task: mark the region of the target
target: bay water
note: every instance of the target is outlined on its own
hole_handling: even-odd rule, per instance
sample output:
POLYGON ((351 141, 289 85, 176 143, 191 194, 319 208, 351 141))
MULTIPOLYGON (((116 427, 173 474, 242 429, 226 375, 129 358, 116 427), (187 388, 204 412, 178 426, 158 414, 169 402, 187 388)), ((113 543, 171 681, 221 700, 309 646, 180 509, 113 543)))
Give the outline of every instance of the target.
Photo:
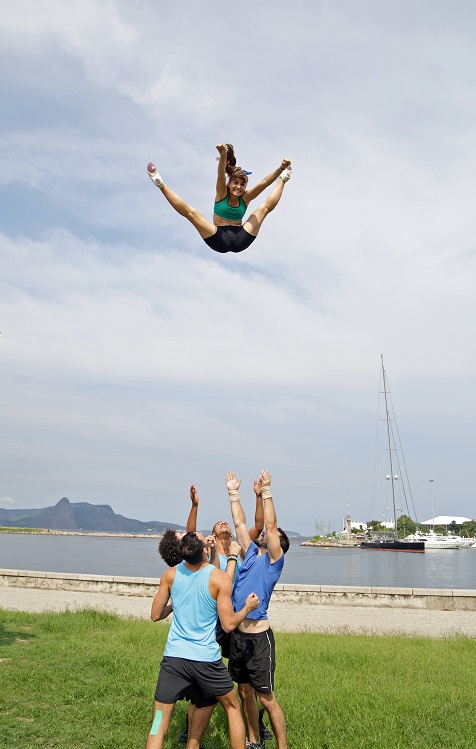
MULTIPOLYGON (((358 548, 312 547, 301 546, 302 538, 291 540, 280 582, 292 584, 404 587, 416 588, 476 589, 476 549, 428 550, 422 554, 385 552, 358 548)), ((6 569, 158 578, 167 567, 158 554, 158 538, 0 533, 0 568, 6 569)))

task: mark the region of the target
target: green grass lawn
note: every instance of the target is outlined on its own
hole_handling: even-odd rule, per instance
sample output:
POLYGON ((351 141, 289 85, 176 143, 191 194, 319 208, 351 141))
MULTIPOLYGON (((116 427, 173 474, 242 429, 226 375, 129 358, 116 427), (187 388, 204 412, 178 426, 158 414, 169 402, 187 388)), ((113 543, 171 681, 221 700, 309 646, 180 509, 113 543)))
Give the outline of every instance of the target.
MULTIPOLYGON (((476 688, 476 641, 462 637, 438 640, 397 637, 277 633, 276 693, 287 720, 289 749, 446 749, 469 749, 476 745, 476 713, 474 699, 476 688)), ((122 618, 88 609, 77 613, 31 614, 0 610, 0 746, 9 749, 59 748, 90 749, 129 749, 143 747, 150 727, 155 684, 169 625, 122 618)), ((227 749, 229 745, 223 711, 217 707, 202 743, 206 749, 227 749)), ((165 747, 179 747, 177 739, 183 728, 187 702, 177 703, 165 747)), ((276 749, 275 741, 267 741, 267 749, 276 749)))

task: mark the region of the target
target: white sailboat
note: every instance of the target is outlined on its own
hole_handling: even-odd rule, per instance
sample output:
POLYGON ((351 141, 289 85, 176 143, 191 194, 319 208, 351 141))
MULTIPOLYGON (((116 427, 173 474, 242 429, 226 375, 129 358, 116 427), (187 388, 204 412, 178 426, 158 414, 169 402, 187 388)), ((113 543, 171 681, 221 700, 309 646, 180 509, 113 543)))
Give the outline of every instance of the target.
POLYGON ((386 478, 391 482, 394 530, 390 531, 369 533, 367 538, 360 543, 361 548, 385 551, 420 553, 425 552, 425 542, 420 539, 399 539, 397 531, 397 508, 395 494, 395 484, 398 478, 394 471, 395 466, 400 463, 397 451, 397 442, 398 430, 396 426, 395 414, 390 415, 391 403, 386 372, 383 360, 383 355, 381 355, 381 361, 386 425, 386 440, 390 471, 386 478))

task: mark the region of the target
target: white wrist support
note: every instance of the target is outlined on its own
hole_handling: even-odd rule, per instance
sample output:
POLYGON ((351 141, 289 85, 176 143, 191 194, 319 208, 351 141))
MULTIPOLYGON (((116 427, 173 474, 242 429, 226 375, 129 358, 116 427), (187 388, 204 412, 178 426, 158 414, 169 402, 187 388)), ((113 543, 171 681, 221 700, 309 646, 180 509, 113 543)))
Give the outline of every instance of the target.
POLYGON ((229 490, 229 494, 230 502, 238 502, 240 501, 239 494, 238 490, 229 490))
POLYGON ((261 489, 261 495, 263 500, 270 498, 272 498, 271 485, 266 485, 268 486, 262 486, 261 489))

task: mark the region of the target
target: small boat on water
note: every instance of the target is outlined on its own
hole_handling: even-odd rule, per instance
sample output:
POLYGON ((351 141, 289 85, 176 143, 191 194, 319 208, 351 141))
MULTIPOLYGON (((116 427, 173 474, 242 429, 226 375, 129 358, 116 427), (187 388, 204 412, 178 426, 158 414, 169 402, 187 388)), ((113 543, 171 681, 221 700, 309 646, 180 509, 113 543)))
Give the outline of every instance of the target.
POLYGON ((450 538, 454 538, 458 540, 459 544, 459 548, 470 548, 473 544, 475 539, 471 538, 466 538, 459 536, 450 536, 450 538))
MULTIPOLYGON (((395 495, 395 485, 399 478, 394 472, 394 463, 399 465, 399 458, 397 452, 397 443, 398 431, 394 414, 392 409, 392 419, 390 413, 391 401, 386 372, 382 354, 381 361, 384 402, 385 406, 386 440, 390 472, 386 478, 391 482, 393 513, 393 530, 379 531, 368 531, 366 539, 361 541, 360 548, 372 550, 398 552, 425 553, 425 542, 420 539, 411 540, 406 538, 399 539, 397 528, 397 505, 395 495)), ((407 499, 404 484, 400 481, 406 501, 407 499)), ((400 444, 400 451, 403 455, 400 444)))
POLYGON ((434 536, 430 535, 425 540, 425 545, 426 549, 460 549, 459 541, 441 535, 435 534, 434 536))
POLYGON ((430 532, 425 534, 417 532, 406 537, 405 540, 414 542, 423 541, 427 550, 434 549, 460 549, 460 541, 456 537, 446 536, 430 532))

